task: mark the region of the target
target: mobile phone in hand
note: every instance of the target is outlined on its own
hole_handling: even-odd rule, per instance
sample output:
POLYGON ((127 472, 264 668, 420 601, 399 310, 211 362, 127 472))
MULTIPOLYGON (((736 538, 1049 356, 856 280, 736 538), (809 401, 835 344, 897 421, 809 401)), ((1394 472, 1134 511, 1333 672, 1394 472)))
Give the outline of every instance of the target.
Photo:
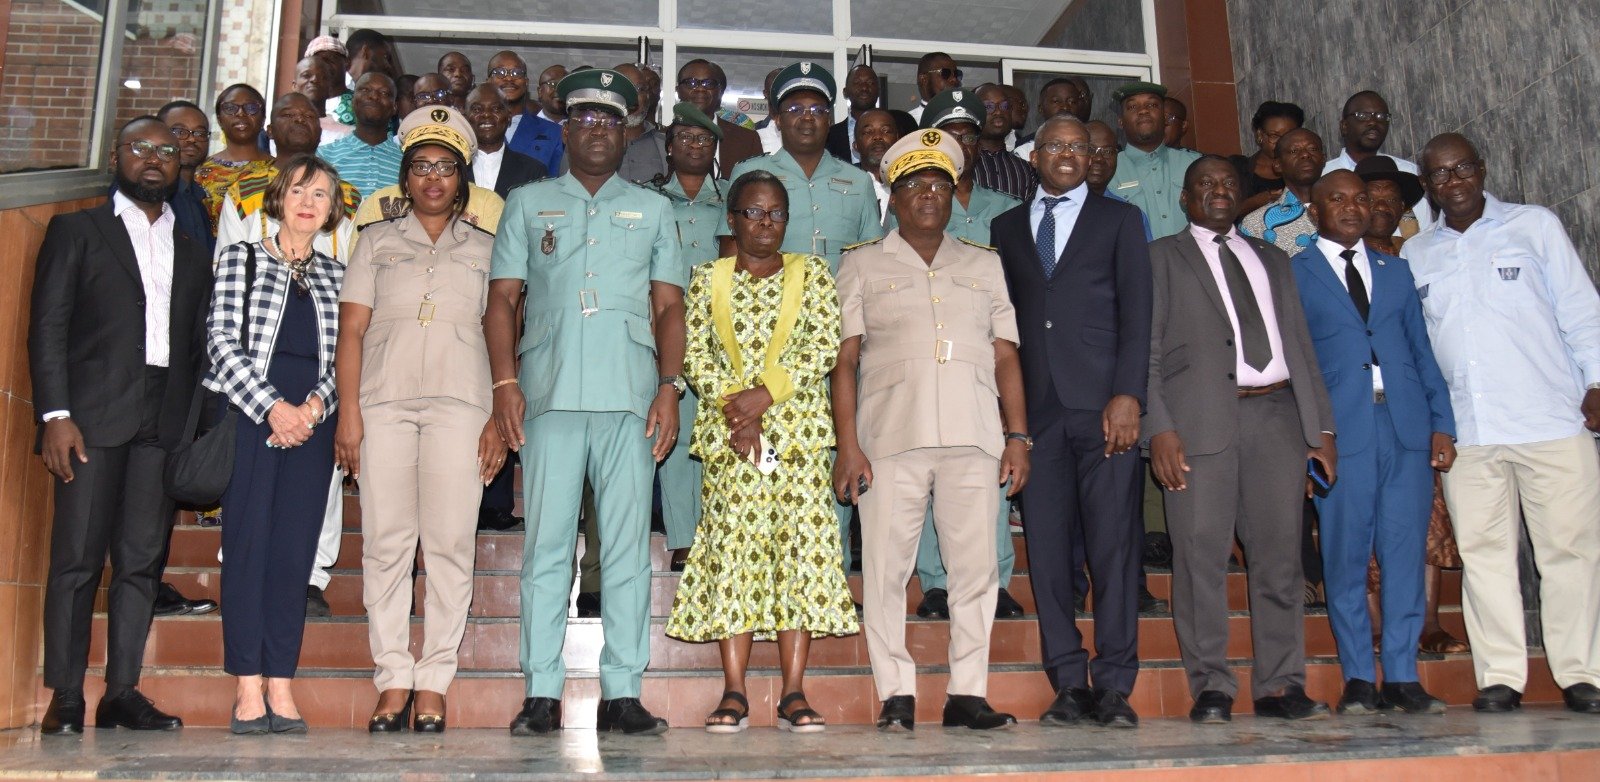
POLYGON ((1331 489, 1332 484, 1321 462, 1314 458, 1308 458, 1307 475, 1312 482, 1312 491, 1319 497, 1326 497, 1331 489))

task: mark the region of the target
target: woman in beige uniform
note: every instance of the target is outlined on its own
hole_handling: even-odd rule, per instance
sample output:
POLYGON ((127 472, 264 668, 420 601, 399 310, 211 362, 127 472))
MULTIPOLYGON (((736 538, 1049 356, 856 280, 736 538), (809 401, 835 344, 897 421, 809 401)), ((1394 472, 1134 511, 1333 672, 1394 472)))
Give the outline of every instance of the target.
POLYGON ((413 206, 408 215, 364 228, 345 272, 351 284, 342 292, 336 374, 338 389, 346 395, 335 443, 337 461, 361 483, 364 596, 379 699, 368 727, 373 733, 404 730, 413 707, 417 732, 443 732, 445 725, 445 693, 454 676, 472 592, 477 514, 482 489, 503 463, 507 448, 488 421, 492 394, 489 365, 481 325, 487 294, 492 236, 461 217, 467 198, 468 163, 475 149, 473 129, 458 112, 448 107, 433 107, 409 115, 399 130, 404 150, 399 185, 413 206), (409 650, 413 563, 420 541, 427 576, 422 654, 415 660, 409 650))

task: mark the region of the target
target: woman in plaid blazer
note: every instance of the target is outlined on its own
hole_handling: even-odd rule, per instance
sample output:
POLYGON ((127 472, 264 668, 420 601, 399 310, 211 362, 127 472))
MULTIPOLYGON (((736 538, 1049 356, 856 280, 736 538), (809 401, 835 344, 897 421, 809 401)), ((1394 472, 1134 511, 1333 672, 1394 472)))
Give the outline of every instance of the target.
POLYGON ((233 477, 221 502, 231 510, 223 532, 222 604, 226 672, 239 677, 231 725, 233 733, 304 732, 305 728, 289 686, 297 668, 306 612, 305 586, 314 560, 332 468, 336 401, 333 367, 343 266, 311 246, 317 231, 331 229, 340 219, 337 171, 309 153, 290 159, 266 190, 265 211, 281 224, 277 234, 257 242, 232 244, 221 253, 208 326, 208 350, 213 366, 204 383, 240 411, 233 477))

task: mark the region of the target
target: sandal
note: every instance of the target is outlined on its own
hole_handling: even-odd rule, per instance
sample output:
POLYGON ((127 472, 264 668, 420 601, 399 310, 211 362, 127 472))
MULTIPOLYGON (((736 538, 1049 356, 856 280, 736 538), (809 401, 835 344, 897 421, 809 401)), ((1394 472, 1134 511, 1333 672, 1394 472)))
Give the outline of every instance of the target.
POLYGON ((705 728, 708 733, 717 734, 734 734, 744 731, 749 725, 749 708, 747 699, 744 694, 733 691, 725 691, 722 697, 723 701, 733 700, 739 704, 740 709, 726 708, 719 708, 712 712, 706 719, 705 728))
POLYGON ((825 731, 826 724, 821 714, 808 707, 789 712, 788 706, 798 701, 807 701, 806 697, 802 691, 796 691, 786 695, 781 699, 776 711, 776 725, 782 730, 797 733, 812 733, 825 731))
POLYGON ((1424 653, 1435 654, 1451 654, 1466 653, 1471 651, 1470 642, 1455 638, 1442 628, 1422 636, 1419 645, 1419 650, 1424 653))

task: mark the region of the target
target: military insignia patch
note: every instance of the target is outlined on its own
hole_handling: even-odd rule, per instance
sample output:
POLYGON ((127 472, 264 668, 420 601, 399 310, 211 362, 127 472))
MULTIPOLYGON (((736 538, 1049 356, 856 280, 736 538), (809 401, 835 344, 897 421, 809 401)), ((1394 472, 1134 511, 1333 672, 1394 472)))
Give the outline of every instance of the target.
POLYGON ((430 112, 430 119, 436 123, 443 123, 447 122, 449 118, 449 113, 442 109, 436 108, 430 112))
POLYGON ((602 87, 609 87, 613 80, 613 76, 609 73, 600 73, 600 80, 602 87))
POLYGON ((801 73, 804 75, 809 75, 810 71, 811 71, 812 63, 808 62, 801 62, 799 65, 801 73))
POLYGON ((921 140, 924 146, 933 147, 939 145, 941 138, 941 134, 936 130, 929 130, 922 133, 921 140))

